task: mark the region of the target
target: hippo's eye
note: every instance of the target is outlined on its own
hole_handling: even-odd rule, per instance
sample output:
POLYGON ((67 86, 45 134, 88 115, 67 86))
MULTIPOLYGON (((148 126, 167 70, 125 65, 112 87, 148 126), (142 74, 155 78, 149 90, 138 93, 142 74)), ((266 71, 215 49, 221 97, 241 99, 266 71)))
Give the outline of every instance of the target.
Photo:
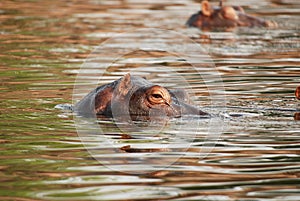
POLYGON ((148 99, 149 100, 151 104, 161 104, 165 102, 163 94, 162 94, 158 92, 154 92, 154 93, 149 94, 148 99))
POLYGON ((153 97, 157 99, 162 99, 163 98, 161 94, 152 94, 152 98, 153 97))
POLYGON ((238 18, 238 15, 233 7, 228 6, 224 6, 224 8, 223 6, 221 12, 224 18, 231 20, 238 20, 239 16, 238 18))
POLYGON ((154 105, 160 105, 164 104, 169 105, 171 100, 170 94, 169 94, 168 90, 160 86, 156 85, 154 85, 148 89, 146 93, 146 97, 148 101, 150 107, 152 107, 154 105))

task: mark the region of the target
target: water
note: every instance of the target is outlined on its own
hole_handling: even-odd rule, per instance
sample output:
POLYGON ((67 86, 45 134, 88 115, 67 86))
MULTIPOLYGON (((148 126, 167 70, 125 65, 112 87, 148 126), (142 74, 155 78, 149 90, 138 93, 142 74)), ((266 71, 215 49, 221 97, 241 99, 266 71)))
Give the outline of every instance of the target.
MULTIPOLYGON (((229 32, 202 32, 196 29, 183 27, 187 18, 198 9, 199 3, 191 1, 142 2, 138 1, 41 1, 23 1, 17 2, 1 1, 0 18, 1 27, 0 34, 0 80, 1 156, 0 200, 285 200, 299 200, 299 153, 300 124, 296 117, 300 106, 293 93, 300 82, 299 53, 299 3, 295 1, 253 1, 244 3, 248 12, 277 21, 279 28, 271 30, 243 28, 229 32), (98 83, 103 84, 112 81, 128 72, 147 77, 150 81, 169 87, 186 87, 194 103, 214 114, 223 114, 210 119, 174 119, 168 122, 154 122, 149 126, 132 122, 115 124, 109 119, 78 119, 68 112, 55 109, 56 104, 67 103, 72 104, 98 83), (188 42, 189 37, 201 45, 211 58, 203 57, 206 62, 197 63, 202 76, 184 60, 175 55, 158 50, 177 44, 179 52, 188 42), (82 65, 87 57, 97 46, 111 37, 124 32, 128 33, 125 38, 108 43, 106 51, 95 52, 106 56, 88 62, 96 66, 82 65), (165 34, 140 38, 140 28, 171 29, 183 37, 176 37, 166 30, 165 34), (138 40, 143 40, 144 48, 156 46, 157 49, 130 52, 111 64, 111 59, 125 49, 139 46, 138 40), (80 67, 91 68, 83 73, 80 67), (74 83, 78 90, 73 96, 74 83), (236 117, 222 118, 231 114, 236 117)), ((242 2, 226 1, 235 4, 242 2)))

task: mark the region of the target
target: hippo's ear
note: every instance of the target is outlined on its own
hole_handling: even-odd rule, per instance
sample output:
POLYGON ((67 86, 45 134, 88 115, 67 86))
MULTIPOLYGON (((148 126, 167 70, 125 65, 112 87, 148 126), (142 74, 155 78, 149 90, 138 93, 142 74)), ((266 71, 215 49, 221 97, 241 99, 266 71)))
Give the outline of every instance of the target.
POLYGON ((127 73, 127 74, 123 76, 117 86, 116 90, 117 94, 121 97, 123 96, 123 97, 127 95, 128 92, 131 88, 131 77, 130 73, 127 73))
POLYGON ((210 17, 213 11, 212 8, 210 4, 207 0, 203 0, 205 1, 202 1, 201 6, 201 10, 203 14, 204 15, 209 17, 209 15, 210 17))

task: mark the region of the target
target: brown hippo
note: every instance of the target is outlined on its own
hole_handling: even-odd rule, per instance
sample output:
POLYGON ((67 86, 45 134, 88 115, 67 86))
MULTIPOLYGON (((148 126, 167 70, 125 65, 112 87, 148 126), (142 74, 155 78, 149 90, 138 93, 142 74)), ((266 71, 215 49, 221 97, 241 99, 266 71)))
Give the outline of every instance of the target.
POLYGON ((197 13, 192 15, 188 20, 186 24, 192 27, 197 27, 201 29, 218 29, 223 28, 223 29, 239 27, 239 26, 250 27, 258 26, 259 27, 276 27, 277 25, 276 23, 271 21, 265 20, 249 15, 245 13, 242 7, 238 6, 223 6, 221 1, 219 7, 212 7, 208 1, 204 0, 201 5, 201 10, 197 13))
POLYGON ((299 101, 300 99, 300 86, 298 86, 295 91, 295 96, 299 101))
POLYGON ((100 86, 95 89, 88 94, 80 101, 75 106, 75 112, 83 116, 102 115, 107 117, 126 116, 130 116, 132 120, 148 120, 151 115, 158 116, 179 117, 182 115, 205 115, 209 116, 207 113, 200 110, 196 107, 188 104, 187 94, 182 90, 169 90, 159 85, 155 85, 143 78, 126 74, 125 76, 111 83, 100 86))

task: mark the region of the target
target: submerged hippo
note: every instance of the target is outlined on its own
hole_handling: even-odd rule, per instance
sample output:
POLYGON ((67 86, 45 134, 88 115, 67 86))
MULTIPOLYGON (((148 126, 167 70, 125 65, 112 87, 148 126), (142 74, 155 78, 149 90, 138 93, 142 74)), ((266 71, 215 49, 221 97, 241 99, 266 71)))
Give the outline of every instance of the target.
POLYGON ((261 27, 276 27, 277 25, 276 23, 271 21, 265 20, 249 15, 245 13, 242 7, 238 6, 223 6, 221 1, 219 7, 212 7, 208 1, 204 0, 201 5, 201 10, 197 13, 192 15, 188 20, 186 24, 189 26, 196 27, 203 29, 208 29, 229 28, 233 28, 241 26, 248 27, 252 27, 256 26, 261 27))
POLYGON ((300 86, 298 86, 295 91, 295 96, 299 101, 300 99, 300 86))
POLYGON ((155 85, 143 78, 126 74, 125 76, 111 83, 98 87, 85 96, 84 98, 75 105, 75 110, 78 114, 83 116, 102 115, 107 117, 126 116, 130 116, 132 120, 145 120, 149 119, 151 115, 158 116, 179 117, 186 114, 195 115, 208 115, 208 113, 201 111, 196 107, 188 104, 187 94, 182 90, 170 90, 158 85, 155 85))

